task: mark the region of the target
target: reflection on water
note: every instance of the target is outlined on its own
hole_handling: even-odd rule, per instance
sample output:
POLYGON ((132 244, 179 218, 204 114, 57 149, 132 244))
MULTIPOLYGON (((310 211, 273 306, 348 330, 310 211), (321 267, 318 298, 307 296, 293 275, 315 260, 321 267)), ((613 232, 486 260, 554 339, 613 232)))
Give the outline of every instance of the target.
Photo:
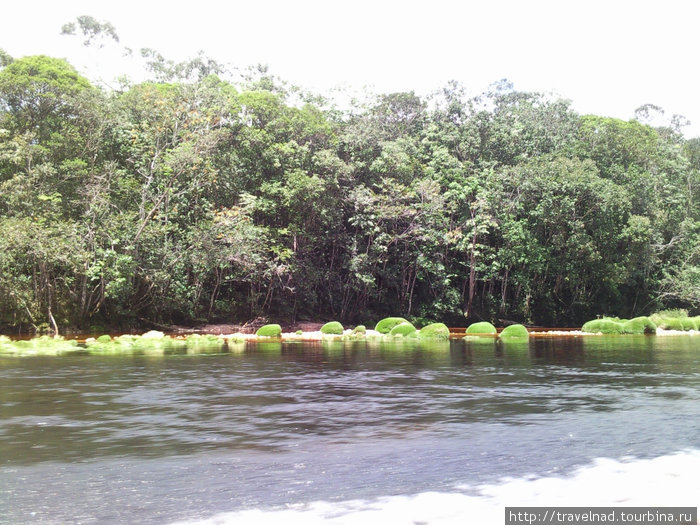
POLYGON ((239 352, 216 355, 0 358, 0 511, 13 523, 50 523, 63 521, 89 523, 159 523, 176 518, 206 517, 222 511, 322 500, 340 500, 451 489, 456 484, 492 483, 504 476, 549 475, 566 472, 597 457, 653 457, 700 446, 700 338, 687 337, 534 337, 527 343, 504 343, 495 339, 440 342, 254 343, 239 352))

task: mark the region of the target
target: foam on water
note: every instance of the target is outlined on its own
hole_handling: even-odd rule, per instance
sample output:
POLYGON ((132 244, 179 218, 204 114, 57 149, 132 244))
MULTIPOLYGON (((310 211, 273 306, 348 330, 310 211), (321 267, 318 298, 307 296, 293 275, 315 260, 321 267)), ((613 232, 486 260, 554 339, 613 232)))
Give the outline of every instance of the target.
POLYGON ((692 449, 651 459, 624 458, 617 460, 601 458, 562 477, 529 477, 505 479, 496 484, 477 486, 456 486, 454 492, 425 492, 413 495, 380 497, 370 500, 355 500, 339 502, 320 501, 278 509, 264 510, 254 509, 219 514, 206 519, 177 522, 177 525, 236 525, 295 524, 312 525, 318 523, 371 525, 375 524, 474 524, 487 525, 504 523, 504 507, 509 506, 612 506, 620 507, 639 506, 700 506, 700 450, 692 449))

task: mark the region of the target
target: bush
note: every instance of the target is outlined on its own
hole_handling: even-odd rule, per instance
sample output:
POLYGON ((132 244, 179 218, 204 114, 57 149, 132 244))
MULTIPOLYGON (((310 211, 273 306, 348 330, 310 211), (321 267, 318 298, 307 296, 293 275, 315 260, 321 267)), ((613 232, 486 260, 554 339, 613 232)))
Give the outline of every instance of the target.
POLYGON ((405 319, 400 317, 389 317, 381 320, 376 324, 375 329, 379 333, 386 334, 390 333, 393 328, 399 324, 409 322, 405 319))
POLYGON ((256 336, 269 337, 281 337, 281 326, 278 324, 267 324, 259 328, 256 333, 256 336))
POLYGON ((322 326, 320 330, 322 334, 327 335, 342 335, 344 330, 343 325, 339 322, 333 321, 327 323, 322 326))
POLYGON ((441 323, 431 323, 421 329, 418 334, 419 338, 424 339, 438 339, 445 340, 449 339, 450 334, 449 329, 445 324, 441 323))
POLYGON ((516 324, 505 327, 499 335, 499 337, 504 339, 515 338, 520 338, 522 339, 529 338, 529 333, 526 327, 520 324, 516 324))
POLYGON ((581 330, 584 332, 590 333, 619 334, 623 333, 623 324, 609 319, 595 319, 584 324, 581 330))
POLYGON ((497 334, 497 329, 489 322, 480 322, 474 323, 467 328, 466 334, 497 334))
POLYGON ((391 330, 389 334, 391 336, 401 336, 405 337, 415 335, 417 331, 416 330, 415 326, 408 322, 403 322, 394 326, 391 330))

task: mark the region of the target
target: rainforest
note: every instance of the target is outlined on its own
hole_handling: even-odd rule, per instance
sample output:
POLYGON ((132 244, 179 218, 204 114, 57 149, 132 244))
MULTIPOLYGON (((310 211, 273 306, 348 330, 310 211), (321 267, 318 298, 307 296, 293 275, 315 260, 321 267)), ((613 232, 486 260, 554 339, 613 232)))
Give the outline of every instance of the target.
POLYGON ((435 321, 458 327, 479 321, 506 324, 577 326, 601 314, 631 318, 674 307, 697 315, 700 304, 700 138, 684 137, 681 118, 675 115, 666 126, 650 125, 649 113, 663 111, 652 105, 642 106, 629 121, 573 112, 570 102, 547 94, 517 91, 507 80, 494 83, 484 94, 467 96, 465 86, 452 82, 428 98, 411 92, 376 94, 347 105, 288 84, 259 67, 234 82, 203 57, 184 63, 167 62, 153 53, 151 80, 106 88, 90 81, 65 60, 43 55, 14 58, 0 51, 0 333, 119 329, 267 319, 290 322, 309 320, 361 324, 395 314, 421 326, 435 321))

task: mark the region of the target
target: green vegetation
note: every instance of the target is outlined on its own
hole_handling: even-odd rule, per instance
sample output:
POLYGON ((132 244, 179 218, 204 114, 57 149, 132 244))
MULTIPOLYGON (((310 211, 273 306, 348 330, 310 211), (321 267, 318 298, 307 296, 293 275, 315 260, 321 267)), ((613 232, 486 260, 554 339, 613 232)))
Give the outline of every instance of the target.
MULTIPOLYGON (((411 92, 379 94, 342 111, 320 96, 287 84, 261 69, 237 81, 219 64, 200 58, 178 64, 151 51, 144 53, 153 78, 109 91, 96 87, 64 60, 43 55, 14 59, 0 52, 0 329, 7 333, 43 333, 101 326, 100 332, 148 326, 249 321, 260 317, 292 322, 331 315, 346 325, 393 312, 404 317, 384 319, 376 326, 384 335, 404 320, 440 320, 457 327, 477 319, 506 319, 540 325, 577 325, 604 310, 635 318, 642 308, 700 309, 700 139, 684 139, 676 120, 660 128, 645 124, 642 113, 630 121, 575 113, 568 102, 544 94, 518 91, 502 80, 474 98, 466 96, 464 88, 452 82, 429 101, 411 92)), ((85 31, 88 39, 114 38, 114 27, 86 18, 65 26, 66 34, 85 31)), ((666 320, 661 325, 691 329, 691 322, 666 320)))
POLYGON ((392 328, 388 335, 394 337, 408 337, 417 335, 417 331, 414 325, 408 322, 401 322, 392 328))
POLYGON ((363 335, 361 334, 366 334, 366 327, 363 325, 359 325, 354 328, 352 333, 354 334, 363 335))
POLYGON ((38 337, 28 340, 21 340, 13 341, 5 336, 0 336, 0 354, 25 355, 23 356, 40 355, 59 355, 78 352, 82 350, 78 345, 77 340, 67 340, 59 336, 55 337, 43 336, 38 337))
POLYGON ((329 335, 342 335, 344 331, 344 327, 341 323, 336 321, 332 321, 327 323, 322 326, 320 330, 322 334, 329 335))
POLYGON ((280 337, 282 332, 281 326, 278 324, 268 324, 259 328, 256 332, 256 336, 271 337, 280 337))
POLYGON ((526 327, 522 325, 518 324, 513 324, 515 325, 510 325, 504 328, 499 335, 499 338, 504 339, 522 339, 529 338, 529 333, 526 327))
POLYGON ((655 323, 657 327, 666 330, 689 331, 694 330, 698 330, 698 322, 699 317, 688 317, 688 312, 684 309, 673 309, 656 312, 650 316, 651 321, 655 323))
POLYGON ((597 319, 587 322, 583 325, 581 331, 591 333, 614 334, 620 334, 624 333, 622 322, 606 318, 602 319, 597 319))
POLYGON ((409 323, 406 319, 399 317, 389 317, 381 320, 377 323, 374 330, 382 334, 386 334, 390 333, 393 328, 398 325, 402 323, 409 323))
POLYGON ((648 317, 640 316, 624 322, 622 325, 623 333, 630 334, 634 334, 655 333, 657 328, 656 324, 648 317))
POLYGON ((473 323, 467 328, 466 333, 468 335, 493 335, 497 334, 497 330, 492 324, 488 322, 483 321, 481 322, 473 323))
POLYGON ((421 328, 418 334, 419 338, 424 339, 441 339, 445 340, 449 339, 450 334, 449 329, 445 324, 441 323, 431 323, 421 328))

